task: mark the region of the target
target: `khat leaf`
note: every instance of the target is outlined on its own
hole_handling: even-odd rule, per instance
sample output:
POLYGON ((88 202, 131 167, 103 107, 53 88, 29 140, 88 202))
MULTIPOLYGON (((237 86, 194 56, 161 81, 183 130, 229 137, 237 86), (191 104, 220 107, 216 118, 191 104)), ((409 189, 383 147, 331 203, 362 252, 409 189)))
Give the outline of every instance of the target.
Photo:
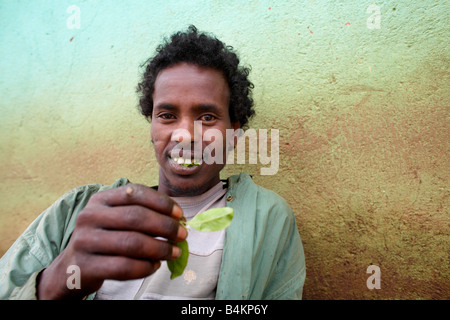
POLYGON ((216 208, 210 209, 197 215, 192 219, 186 223, 186 224, 195 229, 202 232, 207 232, 218 231, 227 228, 230 224, 234 216, 234 212, 232 208, 228 207, 222 208, 216 208))
POLYGON ((183 273, 188 261, 189 253, 188 244, 186 240, 177 243, 177 245, 181 250, 181 254, 177 259, 168 261, 167 262, 168 267, 171 272, 171 279, 173 279, 183 274, 183 273))
MULTIPOLYGON (((227 228, 230 224, 234 216, 234 212, 232 208, 227 207, 223 208, 214 208, 198 214, 188 222, 180 222, 202 232, 207 232, 218 231, 227 228)), ((173 279, 183 274, 183 273, 188 261, 189 253, 188 242, 186 240, 176 243, 182 252, 179 258, 167 262, 168 267, 171 272, 171 279, 173 279)))

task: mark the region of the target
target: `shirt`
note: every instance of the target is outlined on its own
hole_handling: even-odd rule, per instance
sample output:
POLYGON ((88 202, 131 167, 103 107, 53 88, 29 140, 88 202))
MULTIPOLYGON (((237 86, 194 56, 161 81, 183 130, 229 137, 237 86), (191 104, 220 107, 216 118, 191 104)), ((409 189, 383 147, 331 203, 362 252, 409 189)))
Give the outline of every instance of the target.
MULTIPOLYGON (((189 254, 188 263, 182 275, 174 279, 170 279, 171 274, 165 261, 161 261, 161 267, 153 274, 143 279, 122 281, 112 280, 105 280, 102 286, 97 292, 95 299, 109 300, 116 299, 124 300, 139 299, 157 300, 196 299, 214 299, 221 262, 225 234, 225 230, 213 232, 201 232, 191 228, 186 239, 189 247, 189 254)), ((227 191, 222 182, 220 182, 202 195, 187 197, 171 197, 182 208, 184 216, 188 222, 197 214, 211 208, 226 207, 225 195, 227 191)))
MULTIPOLYGON (((271 191, 255 184, 248 174, 243 173, 227 178, 228 189, 226 196, 227 206, 234 209, 234 217, 226 232, 215 298, 228 300, 265 299, 301 299, 306 273, 304 252, 292 210, 283 198, 271 191)), ((81 186, 71 191, 62 197, 36 219, 16 241, 0 260, 0 299, 36 299, 36 278, 41 271, 48 266, 67 245, 75 225, 76 217, 92 195, 99 191, 122 186, 130 181, 121 177, 112 186, 93 185, 81 186)), ((95 292, 86 298, 94 299, 95 292)))

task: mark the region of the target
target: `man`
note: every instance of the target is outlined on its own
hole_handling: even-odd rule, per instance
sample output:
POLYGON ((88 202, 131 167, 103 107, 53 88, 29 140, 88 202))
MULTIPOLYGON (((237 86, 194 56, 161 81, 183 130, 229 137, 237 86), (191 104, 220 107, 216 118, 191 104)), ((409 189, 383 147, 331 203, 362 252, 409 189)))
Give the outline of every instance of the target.
POLYGON ((149 60, 142 81, 139 85, 141 113, 151 121, 151 137, 160 170, 158 187, 152 188, 131 183, 122 177, 111 186, 94 185, 82 186, 70 191, 40 215, 18 239, 0 261, 0 297, 14 299, 180 299, 301 299, 305 273, 304 253, 292 211, 283 199, 271 191, 255 185, 249 175, 243 174, 231 177, 224 183, 219 179, 225 161, 205 162, 194 148, 200 145, 201 151, 212 150, 216 159, 224 159, 227 152, 211 146, 218 145, 233 147, 233 143, 225 139, 227 130, 236 130, 246 126, 249 119, 254 113, 251 95, 252 83, 247 79, 249 70, 238 66, 239 60, 232 49, 213 37, 198 32, 192 25, 185 33, 178 32, 157 49, 157 55, 149 60), (233 222, 226 230, 208 233, 186 230, 179 222, 207 209, 226 206, 234 208, 233 222), (177 258, 182 253, 177 243, 187 239, 189 245, 189 261, 183 275, 172 280, 165 262, 177 258), (208 129, 218 133, 214 139, 201 139, 208 129))

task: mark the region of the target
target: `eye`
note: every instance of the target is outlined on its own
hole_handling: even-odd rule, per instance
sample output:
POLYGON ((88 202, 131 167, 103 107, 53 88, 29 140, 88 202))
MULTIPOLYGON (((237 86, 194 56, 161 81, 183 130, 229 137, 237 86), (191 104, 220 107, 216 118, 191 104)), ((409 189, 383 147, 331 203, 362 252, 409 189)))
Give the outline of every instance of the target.
POLYGON ((208 122, 211 121, 218 119, 216 117, 210 114, 206 114, 202 116, 201 115, 200 120, 208 122))
POLYGON ((175 119, 175 116, 173 114, 167 113, 161 113, 163 114, 159 114, 158 117, 159 118, 164 120, 168 120, 175 119))

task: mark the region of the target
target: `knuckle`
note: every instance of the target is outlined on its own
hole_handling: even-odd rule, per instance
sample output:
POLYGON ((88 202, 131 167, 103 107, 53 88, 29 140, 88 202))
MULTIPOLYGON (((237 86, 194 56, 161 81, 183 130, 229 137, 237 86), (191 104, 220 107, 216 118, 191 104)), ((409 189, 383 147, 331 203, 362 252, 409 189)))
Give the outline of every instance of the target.
POLYGON ((103 194, 104 191, 99 191, 101 192, 97 192, 90 197, 89 202, 94 202, 94 203, 98 202, 102 202, 101 201, 103 194))
POLYGON ((153 262, 143 260, 137 261, 136 260, 132 261, 122 259, 117 263, 113 266, 114 270, 115 277, 119 280, 127 280, 131 278, 141 278, 151 274, 153 271, 153 262))
POLYGON ((158 259, 168 259, 166 260, 172 259, 172 249, 173 245, 167 242, 161 242, 161 244, 159 246, 156 254, 158 259))
POLYGON ((119 257, 115 259, 114 258, 114 263, 109 265, 110 270, 113 275, 114 273, 114 277, 118 279, 118 280, 125 279, 126 279, 128 274, 132 271, 132 267, 130 263, 125 259, 119 257))
POLYGON ((131 207, 126 207, 122 213, 122 217, 124 220, 127 226, 132 229, 137 229, 141 226, 142 222, 142 217, 141 215, 138 207, 133 206, 131 207))
POLYGON ((75 251, 84 251, 93 244, 90 241, 88 236, 87 236, 85 231, 81 229, 77 229, 73 234, 71 238, 71 240, 73 247, 75 251))
POLYGON ((142 242, 135 232, 126 232, 121 238, 119 242, 119 246, 126 252, 133 252, 142 247, 142 242))
POLYGON ((129 183, 122 187, 126 190, 127 195, 131 197, 139 197, 144 192, 143 188, 145 187, 139 184, 129 183))
POLYGON ((89 224, 93 219, 93 217, 95 213, 93 209, 89 207, 86 207, 80 212, 77 218, 77 223, 78 225, 82 225, 89 224))

